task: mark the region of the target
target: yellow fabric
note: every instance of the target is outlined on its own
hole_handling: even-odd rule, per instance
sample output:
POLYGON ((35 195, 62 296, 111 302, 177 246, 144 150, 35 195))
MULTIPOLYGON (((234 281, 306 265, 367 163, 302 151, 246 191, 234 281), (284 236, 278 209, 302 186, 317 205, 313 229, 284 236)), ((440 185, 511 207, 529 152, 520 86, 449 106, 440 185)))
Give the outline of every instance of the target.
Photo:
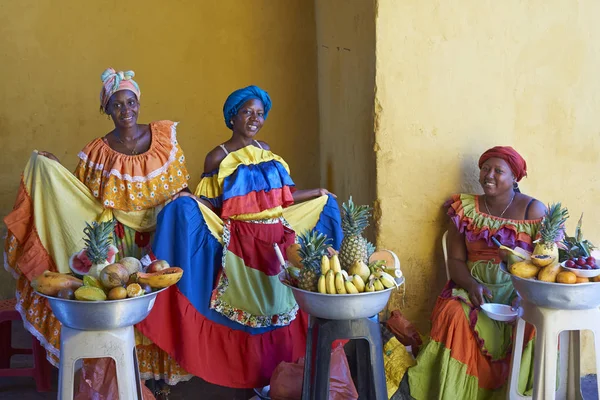
MULTIPOLYGON (((55 262, 59 272, 65 273, 69 271, 69 256, 84 247, 83 236, 83 230, 86 222, 109 220, 113 218, 113 212, 108 209, 104 209, 100 202, 93 196, 89 189, 70 172, 59 163, 39 155, 34 150, 23 172, 23 181, 29 195, 33 202, 34 216, 34 221, 41 243, 55 262)), ((161 210, 149 209, 144 211, 132 212, 114 211, 115 218, 125 225, 141 232, 153 231, 156 224, 156 215, 161 210)))
POLYGON ((221 189, 218 182, 218 177, 216 173, 215 175, 207 177, 203 177, 200 182, 196 189, 194 194, 199 197, 204 196, 208 198, 214 198, 218 197, 221 193, 221 189))
POLYGON ((278 161, 290 174, 289 166, 282 158, 268 150, 261 149, 252 145, 250 145, 230 153, 222 160, 219 166, 218 176, 219 194, 221 194, 224 179, 235 172, 236 169, 241 165, 255 165, 264 162, 274 160, 278 161))
POLYGON ((198 206, 211 233, 222 245, 223 243, 222 239, 223 231, 223 222, 214 212, 204 205, 198 202, 198 206))
POLYGON ((243 214, 231 216, 231 219, 242 221, 254 221, 268 219, 272 219, 281 217, 283 209, 281 206, 278 206, 273 208, 262 211, 258 213, 253 213, 243 214))
POLYGON ((283 210, 283 216, 287 222, 291 225, 294 231, 298 234, 308 230, 312 230, 316 225, 323 209, 328 199, 328 195, 324 195, 313 200, 293 205, 283 210))
POLYGON ((405 346, 398 341, 394 336, 384 345, 384 365, 386 376, 386 382, 388 398, 390 399, 396 392, 404 375, 409 367, 416 365, 416 361, 408 351, 405 346))

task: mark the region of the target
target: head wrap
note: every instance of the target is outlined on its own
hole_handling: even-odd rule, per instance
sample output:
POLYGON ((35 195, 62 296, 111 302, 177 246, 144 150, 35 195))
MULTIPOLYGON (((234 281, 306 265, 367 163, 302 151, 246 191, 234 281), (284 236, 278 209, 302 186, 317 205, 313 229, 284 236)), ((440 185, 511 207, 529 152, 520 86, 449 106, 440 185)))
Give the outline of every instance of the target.
POLYGON ((101 104, 100 107, 101 112, 104 112, 111 96, 118 91, 125 90, 131 90, 137 97, 139 101, 141 94, 138 84, 132 79, 135 75, 134 71, 121 71, 117 72, 112 68, 108 68, 102 73, 101 78, 103 85, 100 95, 100 100, 101 104))
POLYGON ((237 114, 240 107, 249 100, 254 99, 258 99, 263 103, 264 109, 264 118, 266 119, 272 104, 268 93, 259 87, 253 85, 235 91, 228 96, 223 107, 223 114, 225 123, 229 129, 233 129, 233 125, 231 123, 231 119, 237 114))
POLYGON ((489 158, 499 158, 505 160, 509 166, 518 183, 523 177, 527 176, 527 166, 526 162, 518 152, 509 146, 496 146, 484 152, 479 159, 479 169, 489 158))

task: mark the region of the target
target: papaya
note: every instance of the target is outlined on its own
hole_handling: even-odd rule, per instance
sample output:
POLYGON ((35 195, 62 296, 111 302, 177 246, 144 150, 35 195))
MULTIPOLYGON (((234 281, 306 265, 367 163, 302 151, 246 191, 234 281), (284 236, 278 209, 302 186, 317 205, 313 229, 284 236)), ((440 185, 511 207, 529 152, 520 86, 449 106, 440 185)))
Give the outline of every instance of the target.
POLYGON ((533 264, 539 267, 544 267, 550 264, 554 261, 554 257, 553 257, 549 255, 541 254, 537 254, 539 255, 533 255, 531 256, 531 260, 533 264))
POLYGON ((42 274, 34 278, 31 283, 34 290, 42 294, 50 296, 57 296, 62 289, 70 289, 75 290, 82 286, 83 286, 83 281, 70 275, 49 271, 44 271, 42 274))
POLYGON ((148 284, 153 288, 160 289, 168 287, 177 283, 181 278, 183 274, 183 269, 176 267, 171 267, 166 269, 152 273, 138 273, 134 274, 134 282, 141 284, 148 284))
POLYGON ((295 243, 291 245, 286 249, 286 255, 289 262, 295 267, 300 269, 304 268, 303 264, 301 262, 302 259, 298 252, 300 248, 300 244, 296 243, 295 243))
POLYGON ((558 275, 561 270, 561 265, 557 263, 553 263, 549 265, 540 269, 538 276, 538 280, 546 282, 552 282, 552 283, 556 282, 557 275, 558 275))
POLYGON ((557 274, 556 280, 558 283, 569 284, 575 284, 577 281, 577 277, 573 272, 569 271, 562 271, 557 274))
POLYGON ((529 279, 534 278, 538 273, 539 268, 534 265, 529 261, 522 261, 515 263, 510 266, 510 272, 514 275, 522 278, 529 279))

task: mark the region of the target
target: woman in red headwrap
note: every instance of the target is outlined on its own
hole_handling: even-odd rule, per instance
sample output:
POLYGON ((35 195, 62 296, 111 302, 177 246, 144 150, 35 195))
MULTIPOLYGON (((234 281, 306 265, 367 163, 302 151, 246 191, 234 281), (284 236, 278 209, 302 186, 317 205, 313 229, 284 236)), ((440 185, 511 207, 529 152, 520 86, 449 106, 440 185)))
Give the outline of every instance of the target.
MULTIPOLYGON (((513 324, 490 320, 480 309, 481 304, 488 302, 516 305, 518 298, 509 276, 498 269, 502 256, 492 238, 511 248, 519 247, 530 251, 545 209, 543 203, 520 192, 518 182, 527 174, 525 161, 513 148, 497 146, 484 152, 479 160, 479 182, 483 190, 483 195, 461 194, 455 195, 445 204, 450 220, 448 235, 448 266, 451 277, 438 299, 432 315, 431 339, 427 346, 419 353, 416 366, 407 370, 411 395, 417 400, 448 399, 486 399, 505 398, 505 388, 509 372, 511 341, 513 324)), ((522 375, 519 380, 519 392, 528 392, 528 379, 532 358, 532 332, 528 332, 523 359, 522 375)))

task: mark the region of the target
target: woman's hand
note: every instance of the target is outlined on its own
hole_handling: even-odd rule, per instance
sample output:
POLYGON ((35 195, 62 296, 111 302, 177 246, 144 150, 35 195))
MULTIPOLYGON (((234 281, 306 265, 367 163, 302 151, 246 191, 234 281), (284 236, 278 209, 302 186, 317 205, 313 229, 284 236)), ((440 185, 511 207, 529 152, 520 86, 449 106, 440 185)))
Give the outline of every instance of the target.
POLYGON ((328 191, 327 189, 323 188, 318 188, 317 191, 317 196, 315 197, 320 197, 324 195, 330 195, 334 198, 336 198, 338 197, 334 194, 328 191))
POLYGON ((305 201, 320 197, 324 195, 330 195, 337 199, 337 197, 335 194, 331 193, 326 189, 322 188, 317 188, 319 189, 297 190, 292 194, 295 203, 299 203, 305 201))
POLYGON ((45 151, 38 151, 38 154, 43 156, 60 163, 59 159, 56 156, 49 152, 45 151))
POLYGON ((466 288, 469 294, 469 298, 474 306, 479 309, 483 303, 484 305, 484 295, 488 299, 492 300, 492 295, 488 288, 484 285, 477 282, 478 281, 473 281, 473 284, 468 288, 466 288))

